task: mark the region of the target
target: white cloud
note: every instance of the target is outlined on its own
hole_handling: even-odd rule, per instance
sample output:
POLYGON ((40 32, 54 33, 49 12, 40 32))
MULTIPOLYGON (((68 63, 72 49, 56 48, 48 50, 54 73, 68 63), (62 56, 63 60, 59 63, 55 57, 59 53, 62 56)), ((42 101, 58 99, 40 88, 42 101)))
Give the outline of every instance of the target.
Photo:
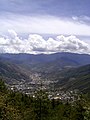
MULTIPOLYGON (((60 18, 52 16, 31 16, 17 15, 19 14, 14 15, 7 13, 9 14, 5 14, 5 18, 4 16, 0 16, 0 26, 3 26, 1 30, 0 28, 0 32, 2 32, 2 33, 7 31, 8 29, 12 29, 19 33, 36 33, 40 34, 41 33, 46 34, 44 33, 49 34, 59 34, 76 35, 90 35, 90 26, 86 24, 81 22, 78 20, 79 18, 75 16, 76 17, 72 17, 72 21, 71 19, 60 18)), ((90 19, 85 17, 84 17, 83 19, 90 19)))
POLYGON ((10 36, 10 37, 15 38, 17 37, 17 33, 13 30, 11 29, 9 30, 8 31, 8 32, 10 36))
POLYGON ((84 15, 80 16, 73 16, 72 19, 73 20, 76 22, 79 22, 81 24, 85 24, 90 25, 90 17, 89 16, 85 16, 84 15))
POLYGON ((90 54, 90 45, 89 45, 83 41, 79 40, 78 38, 74 36, 70 36, 66 37, 62 35, 58 36, 54 39, 55 38, 50 38, 47 40, 46 40, 41 36, 37 34, 30 34, 27 39, 20 39, 16 32, 13 30, 9 30, 8 33, 9 31, 8 37, 0 37, 0 52, 3 53, 30 53, 34 54, 41 53, 48 53, 46 54, 50 53, 61 52, 66 52, 81 53, 85 53, 90 54))

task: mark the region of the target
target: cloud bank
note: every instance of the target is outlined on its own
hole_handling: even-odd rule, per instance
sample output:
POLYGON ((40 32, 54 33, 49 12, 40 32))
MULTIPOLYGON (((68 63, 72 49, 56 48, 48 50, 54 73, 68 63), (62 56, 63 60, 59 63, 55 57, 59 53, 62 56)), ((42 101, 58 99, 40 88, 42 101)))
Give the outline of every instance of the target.
POLYGON ((46 41, 41 35, 35 34, 30 34, 27 39, 23 39, 19 37, 17 33, 13 30, 8 30, 8 36, 0 37, 0 53, 23 53, 38 54, 43 53, 47 54, 59 52, 66 52, 81 53, 79 54, 83 53, 90 54, 90 52, 89 45, 83 41, 79 40, 76 36, 70 36, 66 37, 62 35, 57 36, 54 40, 54 38, 48 38, 46 41))
POLYGON ((79 35, 90 36, 90 25, 88 25, 84 22, 79 22, 81 21, 77 19, 79 18, 73 17, 72 19, 62 18, 53 16, 45 15, 47 16, 40 15, 36 16, 22 15, 6 13, 6 15, 4 12, 4 17, 2 14, 0 17, 0 26, 3 26, 1 30, 0 28, 0 33, 4 33, 7 32, 8 29, 12 29, 19 33, 30 33, 47 34, 57 34, 74 35, 79 35))

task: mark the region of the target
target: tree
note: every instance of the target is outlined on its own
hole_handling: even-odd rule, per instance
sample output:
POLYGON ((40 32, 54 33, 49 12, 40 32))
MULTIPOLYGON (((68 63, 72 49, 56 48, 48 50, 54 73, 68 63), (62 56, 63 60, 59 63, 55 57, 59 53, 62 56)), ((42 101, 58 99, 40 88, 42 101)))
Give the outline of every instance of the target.
POLYGON ((1 78, 0 83, 0 92, 6 92, 6 86, 3 80, 1 78))
POLYGON ((44 91, 40 90, 41 91, 37 91, 37 93, 35 95, 35 102, 34 100, 35 103, 34 108, 35 106, 34 110, 36 118, 36 120, 46 120, 48 118, 49 114, 50 103, 48 97, 48 96, 44 91))

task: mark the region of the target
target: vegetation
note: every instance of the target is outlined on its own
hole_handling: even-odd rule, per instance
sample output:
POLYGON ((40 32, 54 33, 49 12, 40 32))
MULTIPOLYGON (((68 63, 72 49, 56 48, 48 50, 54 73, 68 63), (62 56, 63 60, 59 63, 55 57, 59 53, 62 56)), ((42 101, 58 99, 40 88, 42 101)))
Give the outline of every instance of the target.
POLYGON ((90 65, 84 65, 86 66, 75 67, 77 68, 72 68, 67 70, 63 70, 62 73, 58 71, 57 73, 57 71, 53 73, 50 75, 49 74, 49 78, 53 78, 54 80, 58 80, 58 81, 55 86, 56 88, 60 88, 60 87, 64 89, 62 90, 73 90, 77 89, 81 92, 90 94, 90 65), (62 77, 62 78, 59 77, 63 76, 62 77))
POLYGON ((11 63, 13 62, 8 62, 7 60, 7 62, 0 59, 0 78, 1 76, 4 80, 5 79, 6 82, 10 84, 15 83, 17 83, 19 81, 26 80, 26 81, 30 80, 28 72, 25 68, 25 71, 22 67, 22 70, 18 65, 11 63))
POLYGON ((45 81, 43 83, 47 86, 49 83, 49 86, 52 86, 52 82, 55 83, 55 88, 57 89, 62 88, 63 91, 72 90, 78 89, 80 92, 89 93, 90 95, 90 55, 84 55, 72 53, 57 53, 48 55, 43 54, 39 55, 23 54, 0 54, 0 76, 4 79, 7 84, 12 85, 18 85, 18 83, 23 82, 27 83, 31 81, 31 85, 34 79, 35 83, 39 83, 37 81, 41 79, 41 80, 45 81))
POLYGON ((51 99, 53 100, 48 99, 48 95, 43 91, 41 90, 37 92, 36 91, 35 97, 31 97, 21 93, 17 92, 15 92, 7 90, 7 89, 3 81, 1 79, 0 81, 0 120, 90 120, 90 103, 89 98, 81 95, 81 97, 76 101, 72 103, 68 102, 70 101, 64 102, 59 100, 51 99))

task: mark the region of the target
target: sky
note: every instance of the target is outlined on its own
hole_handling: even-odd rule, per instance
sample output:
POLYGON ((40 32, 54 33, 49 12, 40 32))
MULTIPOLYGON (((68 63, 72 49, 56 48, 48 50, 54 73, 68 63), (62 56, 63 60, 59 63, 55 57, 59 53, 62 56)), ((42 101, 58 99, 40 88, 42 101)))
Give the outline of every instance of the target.
POLYGON ((0 27, 1 25, 0 32, 0 53, 31 53, 36 54, 43 53, 48 54, 58 52, 71 52, 83 54, 90 54, 90 0, 0 0, 0 27))

